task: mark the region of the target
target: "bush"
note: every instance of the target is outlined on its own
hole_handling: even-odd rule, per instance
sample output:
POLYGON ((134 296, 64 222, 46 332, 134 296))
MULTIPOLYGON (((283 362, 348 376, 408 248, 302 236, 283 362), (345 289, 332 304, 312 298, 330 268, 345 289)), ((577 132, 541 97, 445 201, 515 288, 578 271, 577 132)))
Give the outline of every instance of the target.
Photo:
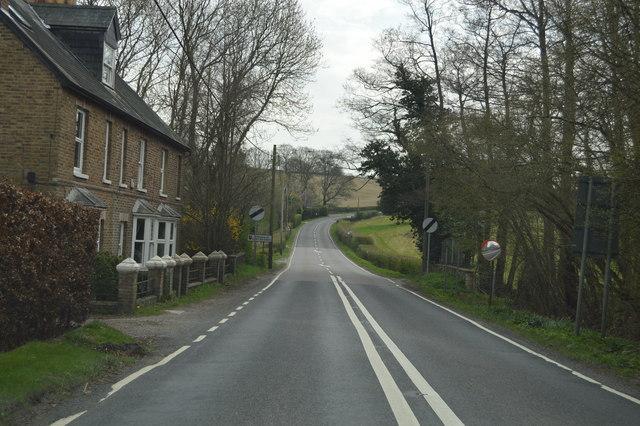
POLYGON ((372 218, 373 217, 377 216, 381 213, 380 212, 376 210, 358 210, 355 215, 350 219, 353 221, 358 221, 372 218))
POLYGON ((293 227, 294 229, 302 223, 302 214, 295 214, 294 218, 293 227))
POLYGON ((86 208, 77 204, 49 198, 0 183, 0 257, 3 261, 0 267, 0 351, 6 351, 35 339, 47 339, 58 335, 86 319, 89 312, 90 288, 95 262, 99 215, 97 210, 86 208))
POLYGON ((124 258, 107 252, 100 252, 96 254, 95 271, 91 285, 92 297, 97 300, 117 300, 117 291, 118 275, 116 267, 124 258))
POLYGON ((328 206, 314 206, 316 207, 306 208, 302 210, 302 220, 312 219, 318 217, 328 216, 329 212, 328 206))

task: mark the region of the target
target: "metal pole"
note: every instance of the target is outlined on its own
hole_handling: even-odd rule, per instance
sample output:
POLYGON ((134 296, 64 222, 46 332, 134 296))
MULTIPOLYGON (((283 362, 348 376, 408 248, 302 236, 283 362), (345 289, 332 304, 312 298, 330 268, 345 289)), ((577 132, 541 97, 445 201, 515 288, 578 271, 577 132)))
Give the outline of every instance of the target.
POLYGON ((611 192, 609 224, 607 246, 607 252, 605 268, 605 272, 603 294, 603 301, 601 325, 601 338, 606 338, 606 317, 608 309, 608 295, 610 280, 610 275, 612 255, 613 234, 615 211, 615 183, 612 183, 611 192))
POLYGON ((489 299, 489 306, 493 305, 492 304, 492 300, 494 296, 495 292, 495 287, 496 275, 497 267, 495 267, 494 262, 493 260, 490 264, 492 269, 492 280, 491 291, 489 299))
POLYGON ((448 252, 448 248, 445 241, 445 245, 444 264, 444 283, 445 289, 447 286, 447 269, 448 252))
POLYGON ((429 275, 429 265, 430 251, 430 247, 431 233, 427 233, 427 244, 426 261, 426 265, 425 274, 429 275))
POLYGON ((586 254, 588 245, 590 213, 593 178, 589 176, 589 181, 587 199, 587 204, 585 214, 585 222, 584 226, 582 250, 580 271, 579 276, 579 285, 577 299, 576 318, 574 335, 578 336, 580 332, 580 326, 582 306, 582 300, 584 288, 584 280, 586 265, 586 254))
POLYGON ((273 236, 275 209, 275 179, 276 157, 276 145, 273 146, 272 170, 271 195, 270 218, 269 229, 269 233, 271 237, 271 240, 268 245, 268 269, 273 269, 273 236))

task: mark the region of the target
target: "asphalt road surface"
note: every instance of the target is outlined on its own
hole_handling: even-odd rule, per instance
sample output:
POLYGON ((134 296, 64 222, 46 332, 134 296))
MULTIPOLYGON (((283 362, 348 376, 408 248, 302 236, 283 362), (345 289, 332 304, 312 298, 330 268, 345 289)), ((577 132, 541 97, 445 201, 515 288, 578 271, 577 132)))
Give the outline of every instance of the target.
POLYGON ((333 218, 314 221, 302 227, 289 267, 271 283, 256 290, 222 316, 200 326, 190 341, 165 357, 120 380, 82 410, 60 420, 56 424, 91 425, 453 425, 613 425, 640 424, 640 399, 609 387, 458 314, 433 303, 386 279, 364 271, 347 260, 330 240, 329 231, 333 218))

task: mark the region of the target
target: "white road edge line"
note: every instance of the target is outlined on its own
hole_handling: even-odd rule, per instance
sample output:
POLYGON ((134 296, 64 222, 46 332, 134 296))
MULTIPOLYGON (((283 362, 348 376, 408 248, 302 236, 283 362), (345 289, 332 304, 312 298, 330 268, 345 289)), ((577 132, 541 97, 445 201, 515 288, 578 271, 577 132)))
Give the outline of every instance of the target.
POLYGON ((81 416, 87 412, 87 410, 81 412, 76 414, 59 420, 51 424, 50 426, 65 426, 67 425, 81 416))
POLYGON ((381 358, 374 345, 369 335, 360 322, 343 292, 335 277, 331 275, 331 278, 348 315, 360 339, 366 354, 391 408, 396 420, 400 426, 407 425, 419 425, 419 422, 381 358))
POLYGON ((377 322, 356 295, 340 276, 337 280, 342 284, 372 327, 396 359, 422 396, 435 413, 445 425, 462 425, 464 424, 450 408, 446 403, 392 340, 377 322))
POLYGON ((186 345, 177 350, 171 354, 167 356, 157 363, 152 365, 147 366, 112 385, 112 390, 103 398, 98 402, 101 402, 105 400, 121 389, 128 384, 150 371, 158 367, 166 364, 178 355, 191 347, 192 346, 186 345))
POLYGON ((204 335, 200 335, 199 337, 193 340, 193 343, 197 343, 202 341, 208 336, 204 335))
POLYGON ((423 300, 452 314, 466 321, 480 329, 516 347, 547 362, 567 371, 580 378, 599 387, 604 390, 624 398, 640 406, 640 400, 629 395, 616 390, 609 387, 562 364, 549 358, 522 345, 483 326, 477 322, 458 313, 423 296, 405 288, 401 287, 404 290, 423 300))

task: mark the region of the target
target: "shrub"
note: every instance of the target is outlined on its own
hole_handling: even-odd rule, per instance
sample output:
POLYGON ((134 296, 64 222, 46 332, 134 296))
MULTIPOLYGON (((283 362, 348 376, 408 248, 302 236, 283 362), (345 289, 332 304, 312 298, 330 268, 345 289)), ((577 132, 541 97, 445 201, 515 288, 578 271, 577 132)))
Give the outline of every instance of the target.
POLYGON ((108 252, 100 252, 96 254, 95 271, 91 285, 92 295, 97 300, 117 300, 117 291, 118 275, 116 267, 124 258, 108 252))
POLYGON ((73 203, 52 199, 45 196, 18 189, 8 184, 0 184, 0 257, 3 261, 0 267, 0 351, 6 351, 32 340, 54 337, 85 320, 89 312, 90 284, 94 269, 99 216, 99 212, 73 203))
POLYGON ((302 214, 295 214, 294 218, 293 227, 294 228, 298 226, 302 223, 302 214))

